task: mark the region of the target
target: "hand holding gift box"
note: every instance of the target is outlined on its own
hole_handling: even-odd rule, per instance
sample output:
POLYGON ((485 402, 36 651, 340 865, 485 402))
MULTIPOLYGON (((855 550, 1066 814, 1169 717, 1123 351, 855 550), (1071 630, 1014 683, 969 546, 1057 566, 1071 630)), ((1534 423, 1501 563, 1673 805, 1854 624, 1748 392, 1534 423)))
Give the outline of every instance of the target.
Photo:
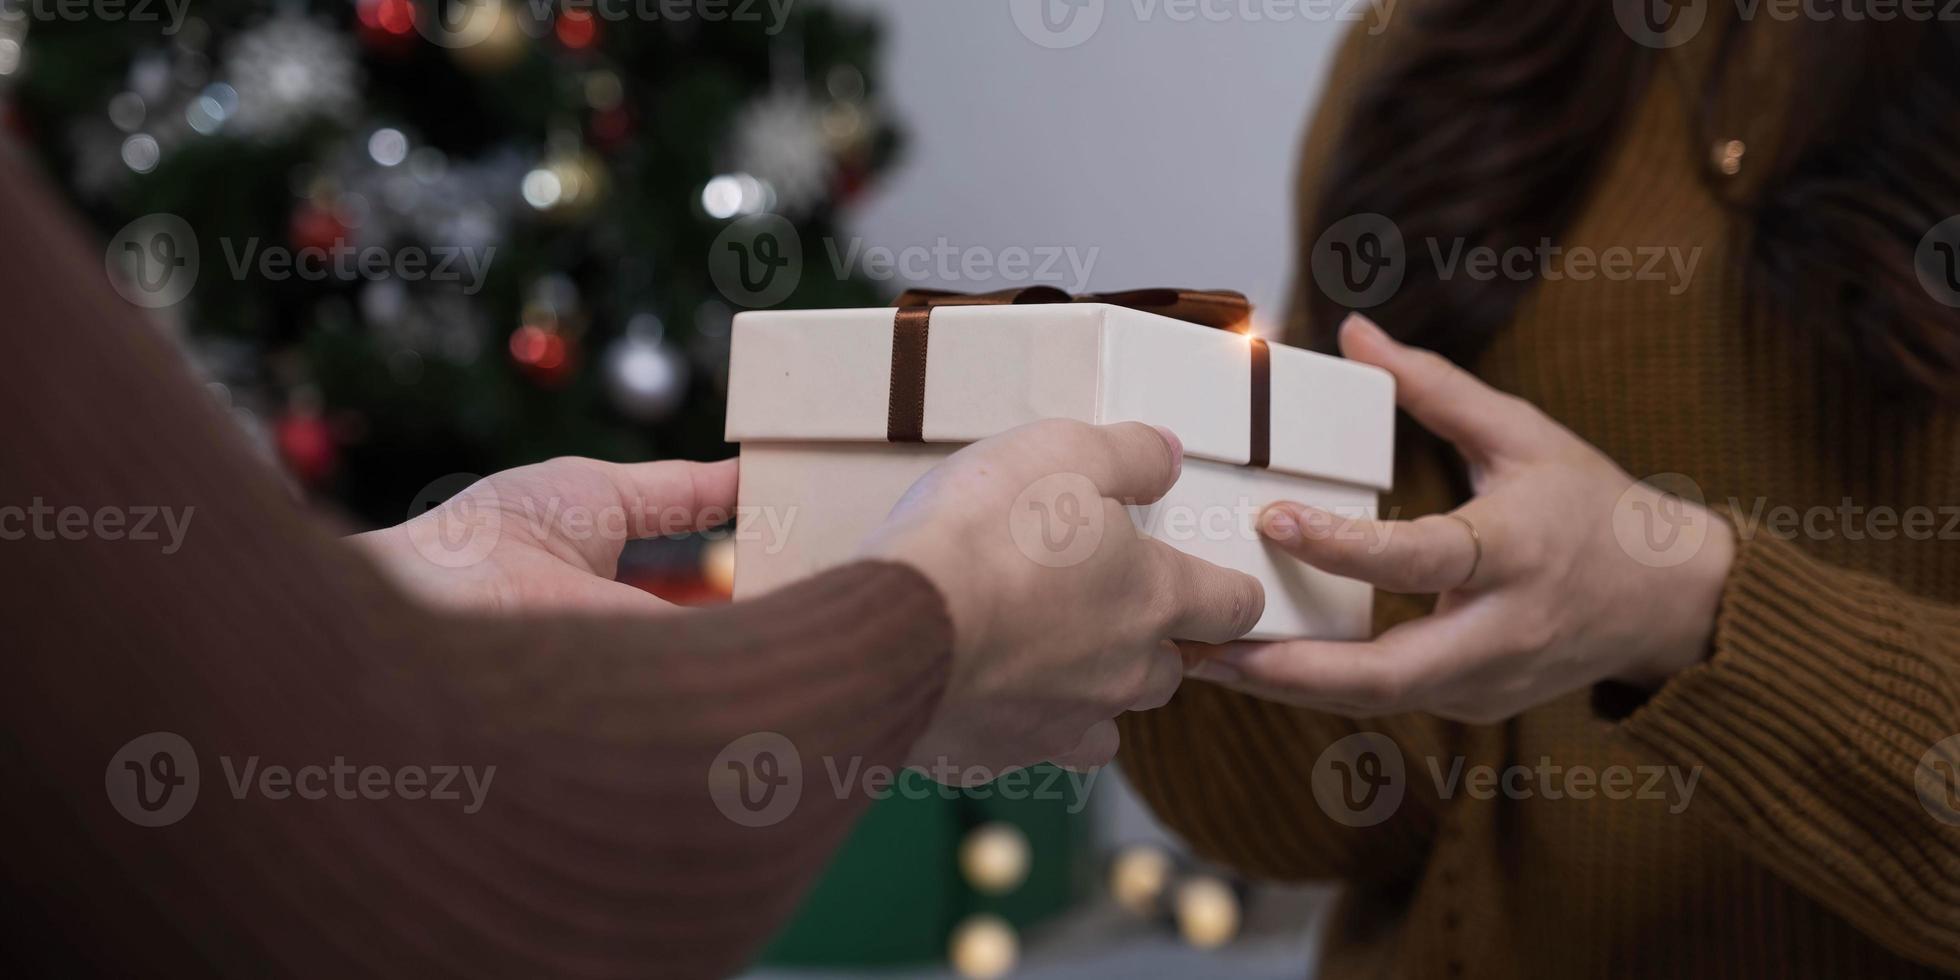
MULTIPOLYGON (((1250 305, 1237 293, 1154 289, 1076 299, 1054 289, 1036 288, 983 296, 914 292, 893 309, 751 312, 736 317, 732 344, 727 438, 742 445, 741 507, 771 513, 736 542, 737 597, 754 595, 851 559, 912 483, 961 446, 1046 417, 1097 423, 1139 421, 1167 428, 1182 438, 1187 459, 1181 479, 1161 501, 1129 509, 1136 528, 1194 556, 1256 576, 1266 588, 1266 608, 1251 638, 1365 638, 1370 628, 1371 587, 1297 563, 1261 540, 1254 525, 1264 504, 1285 498, 1345 516, 1371 518, 1391 479, 1394 382, 1377 368, 1261 341, 1248 334, 1250 305)), ((1030 561, 1064 567, 1092 554, 1101 535, 1130 529, 1100 526, 1091 513, 1059 507, 1041 513, 1042 488, 1032 486, 1012 527, 1030 561)))

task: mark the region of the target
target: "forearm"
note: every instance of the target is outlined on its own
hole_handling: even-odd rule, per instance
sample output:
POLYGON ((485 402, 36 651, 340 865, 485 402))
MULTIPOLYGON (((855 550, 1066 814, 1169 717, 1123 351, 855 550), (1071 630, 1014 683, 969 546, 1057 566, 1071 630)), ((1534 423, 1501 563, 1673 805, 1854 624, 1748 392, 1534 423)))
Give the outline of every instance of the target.
MULTIPOLYGON (((132 910, 61 923, 60 950, 85 950, 113 971, 171 965, 221 973, 552 975, 722 975, 780 924, 864 803, 828 789, 824 763, 897 766, 930 714, 945 675, 947 630, 936 594, 909 570, 860 565, 741 607, 646 621, 463 622, 337 602, 332 616, 275 625, 291 642, 181 647, 137 621, 120 630, 28 629, 29 677, 7 697, 19 735, 27 804, 9 815, 15 840, 36 842, 10 857, 10 879, 43 890, 114 888, 132 910), (180 822, 152 830, 125 822, 102 798, 103 767, 123 742, 150 731, 176 732, 193 747, 200 767, 197 804, 180 822), (712 786, 717 752, 750 731, 779 733, 776 772, 804 776, 773 791, 793 803, 747 811, 738 796, 712 786), (363 785, 354 774, 316 778, 314 800, 264 781, 272 772, 331 768, 385 771, 386 784, 363 785), (405 771, 429 774, 419 799, 407 798, 394 781, 405 771), (126 690, 101 691, 101 677, 144 678, 126 690)), ((732 761, 769 775, 753 754, 732 761)))
POLYGON ((6 958, 39 973, 393 974, 710 975, 728 971, 783 918, 863 802, 828 791, 822 757, 896 765, 932 713, 950 656, 950 629, 940 597, 920 576, 897 566, 856 565, 749 604, 659 618, 484 621, 438 616, 408 603, 346 545, 310 523, 196 386, 150 322, 108 294, 99 260, 12 159, 0 158, 0 289, 14 305, 0 332, 37 352, 37 365, 0 389, 0 412, 13 422, 0 453, 0 506, 56 515, 0 546, 0 621, 7 624, 8 769, 18 795, 2 815, 9 889, 34 897, 37 917, 7 939, 6 958), (775 825, 749 829, 723 816, 710 790, 711 761, 747 730, 780 732, 807 763, 801 801, 775 825), (195 805, 168 826, 142 827, 113 806, 121 747, 152 731, 182 736, 199 765, 195 805), (91 518, 70 534, 62 513, 91 518), (119 517, 111 535, 96 515, 119 517))

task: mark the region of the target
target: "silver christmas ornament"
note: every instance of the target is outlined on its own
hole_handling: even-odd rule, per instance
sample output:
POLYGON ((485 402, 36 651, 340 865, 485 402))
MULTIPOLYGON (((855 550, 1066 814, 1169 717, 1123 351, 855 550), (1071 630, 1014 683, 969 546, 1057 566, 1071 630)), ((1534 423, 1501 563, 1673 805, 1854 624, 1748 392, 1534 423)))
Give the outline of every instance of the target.
POLYGON ((651 317, 644 314, 634 319, 643 329, 631 328, 605 352, 603 364, 603 377, 612 403, 622 415, 639 422, 656 422, 668 417, 679 405, 686 393, 689 371, 685 357, 643 327, 651 317))

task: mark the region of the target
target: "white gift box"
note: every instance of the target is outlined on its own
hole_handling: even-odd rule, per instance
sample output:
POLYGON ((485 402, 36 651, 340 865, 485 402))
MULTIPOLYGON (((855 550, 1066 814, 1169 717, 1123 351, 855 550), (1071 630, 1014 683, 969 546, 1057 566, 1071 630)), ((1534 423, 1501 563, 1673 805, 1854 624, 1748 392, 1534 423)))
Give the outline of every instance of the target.
POLYGON ((1370 634, 1371 586, 1312 569, 1263 541, 1254 530, 1258 513, 1272 500, 1294 500, 1348 516, 1374 516, 1378 493, 1391 488, 1394 388, 1391 375, 1369 366, 1271 343, 1265 365, 1255 365, 1254 344, 1247 336, 1110 304, 942 306, 932 310, 925 341, 922 442, 890 442, 895 309, 746 312, 734 319, 725 438, 741 444, 740 521, 736 536, 735 595, 746 598, 856 558, 861 543, 918 477, 964 444, 1046 417, 1100 423, 1134 420, 1167 427, 1179 435, 1187 452, 1182 477, 1162 501, 1129 509, 1138 527, 1186 553, 1254 575, 1264 583, 1267 607, 1251 638, 1363 639, 1370 634), (1269 389, 1268 465, 1248 465, 1254 453, 1255 376, 1264 371, 1269 389))

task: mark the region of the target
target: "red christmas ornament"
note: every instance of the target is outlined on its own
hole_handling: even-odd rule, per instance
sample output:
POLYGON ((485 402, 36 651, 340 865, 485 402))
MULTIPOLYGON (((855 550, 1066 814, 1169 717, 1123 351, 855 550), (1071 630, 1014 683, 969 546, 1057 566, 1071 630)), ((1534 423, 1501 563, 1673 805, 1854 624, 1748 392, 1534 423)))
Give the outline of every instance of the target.
POLYGON ((280 417, 274 424, 274 439, 280 457, 289 471, 305 485, 316 486, 333 474, 338 465, 338 448, 329 425, 318 413, 304 410, 297 410, 280 417))
POLYGON ((567 49, 582 50, 589 48, 596 42, 598 33, 598 22, 590 11, 578 9, 567 9, 560 14, 556 21, 554 30, 558 39, 567 49))
POLYGON ((413 0, 358 0, 357 6, 358 34, 371 49, 391 53, 399 53, 411 45, 416 29, 416 12, 413 0))
POLYGON ((534 324, 525 324, 514 331, 509 340, 509 349, 513 360, 526 375, 545 387, 559 387, 569 380, 574 372, 575 353, 569 340, 562 333, 534 324))
POLYGON ((334 209, 309 202, 300 206, 294 213, 289 224, 289 237, 295 250, 309 249, 332 250, 345 246, 349 233, 348 226, 334 209))

